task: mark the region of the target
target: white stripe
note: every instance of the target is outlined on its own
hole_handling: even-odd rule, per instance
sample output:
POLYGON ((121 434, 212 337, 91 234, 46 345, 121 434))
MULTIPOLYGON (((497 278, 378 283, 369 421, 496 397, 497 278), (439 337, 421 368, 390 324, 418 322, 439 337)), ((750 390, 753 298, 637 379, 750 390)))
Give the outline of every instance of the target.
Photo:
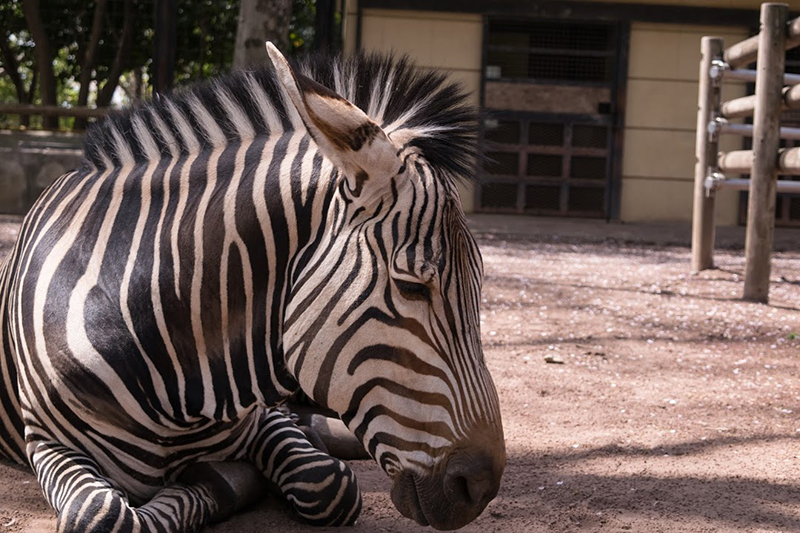
POLYGON ((252 140, 255 136, 255 131, 251 122, 244 113, 240 106, 233 101, 227 91, 220 86, 218 86, 217 96, 225 109, 239 136, 244 141, 252 140))
POLYGON ((251 74, 246 74, 246 81, 251 92, 252 97, 256 103, 262 115, 263 120, 267 125, 269 129, 270 135, 279 136, 283 133, 283 128, 281 119, 276 110, 274 105, 269 99, 264 89, 251 74))

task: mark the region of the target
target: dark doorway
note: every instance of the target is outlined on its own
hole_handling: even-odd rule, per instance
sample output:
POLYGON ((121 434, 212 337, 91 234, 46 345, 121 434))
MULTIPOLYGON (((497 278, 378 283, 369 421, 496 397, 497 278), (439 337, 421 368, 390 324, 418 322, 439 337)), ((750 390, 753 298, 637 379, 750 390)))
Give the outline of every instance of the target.
POLYGON ((621 106, 620 84, 625 82, 619 66, 628 53, 619 49, 628 42, 620 37, 620 25, 611 23, 584 23, 544 20, 522 22, 490 19, 486 22, 482 101, 487 118, 483 121, 481 138, 485 159, 481 169, 481 183, 476 194, 478 211, 607 218, 615 209, 618 175, 621 106))

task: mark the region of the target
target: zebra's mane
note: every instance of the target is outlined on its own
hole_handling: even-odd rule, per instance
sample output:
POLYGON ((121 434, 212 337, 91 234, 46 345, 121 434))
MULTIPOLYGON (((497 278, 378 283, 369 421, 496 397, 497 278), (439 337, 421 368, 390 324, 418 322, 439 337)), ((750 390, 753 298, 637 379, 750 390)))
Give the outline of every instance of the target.
MULTIPOLYGON (((165 97, 157 97, 146 103, 112 114, 94 124, 87 133, 84 144, 85 162, 99 169, 135 162, 146 162, 164 156, 177 156, 272 133, 276 130, 293 130, 300 120, 270 67, 253 71, 241 71, 213 80, 196 84, 165 97)), ((444 75, 418 67, 405 57, 360 53, 348 58, 321 54, 309 57, 297 67, 301 72, 353 102, 388 132, 403 129, 410 130, 410 135, 404 135, 408 145, 417 148, 433 167, 446 176, 469 180, 473 178, 476 153, 477 116, 473 108, 466 104, 466 94, 459 85, 448 81, 444 75)))

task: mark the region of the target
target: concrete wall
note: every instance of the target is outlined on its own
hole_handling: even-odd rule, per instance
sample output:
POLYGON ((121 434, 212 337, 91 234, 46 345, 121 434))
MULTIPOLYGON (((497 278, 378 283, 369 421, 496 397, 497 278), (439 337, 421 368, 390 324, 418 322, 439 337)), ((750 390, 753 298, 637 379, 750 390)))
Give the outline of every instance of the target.
MULTIPOLYGON (((635 23, 632 27, 627 92, 621 209, 621 219, 625 221, 691 220, 692 210, 695 140, 697 113, 698 76, 700 38, 705 35, 718 35, 729 45, 748 37, 746 28, 689 27, 672 25, 635 23)), ((718 224, 736 224, 738 211, 738 192, 726 190, 718 194, 716 217, 718 224)), ((726 83, 723 89, 723 100, 745 95, 745 84, 726 83)), ((741 137, 723 136, 721 150, 741 149, 741 137)))
POLYGON ((81 136, 67 133, 35 132, 16 132, 0 131, 0 197, 0 214, 25 214, 42 192, 58 177, 79 165, 82 153, 80 149, 82 141, 81 136))

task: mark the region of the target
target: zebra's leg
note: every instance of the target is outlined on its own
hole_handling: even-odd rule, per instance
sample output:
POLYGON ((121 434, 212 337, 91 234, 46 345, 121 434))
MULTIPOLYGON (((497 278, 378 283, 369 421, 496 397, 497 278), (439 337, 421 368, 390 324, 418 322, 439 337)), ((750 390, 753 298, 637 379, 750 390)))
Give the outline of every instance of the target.
POLYGON ((259 473, 248 464, 245 469, 241 463, 216 463, 203 466, 188 472, 186 476, 189 481, 173 484, 159 491, 150 501, 139 507, 133 507, 123 492, 114 487, 101 473, 95 462, 83 454, 56 443, 38 443, 32 457, 33 467, 46 498, 57 513, 57 528, 58 532, 105 533, 152 532, 195 532, 208 523, 224 519, 235 511, 253 500, 250 496, 240 502, 238 492, 231 488, 240 484, 229 482, 232 476, 256 477, 250 482, 263 482, 259 473))
POLYGON ((354 474, 345 463, 314 447, 305 435, 290 418, 280 411, 273 409, 264 414, 248 452, 249 458, 271 483, 278 489, 301 518, 311 525, 326 526, 353 525, 358 518, 362 504, 360 491, 354 474))

